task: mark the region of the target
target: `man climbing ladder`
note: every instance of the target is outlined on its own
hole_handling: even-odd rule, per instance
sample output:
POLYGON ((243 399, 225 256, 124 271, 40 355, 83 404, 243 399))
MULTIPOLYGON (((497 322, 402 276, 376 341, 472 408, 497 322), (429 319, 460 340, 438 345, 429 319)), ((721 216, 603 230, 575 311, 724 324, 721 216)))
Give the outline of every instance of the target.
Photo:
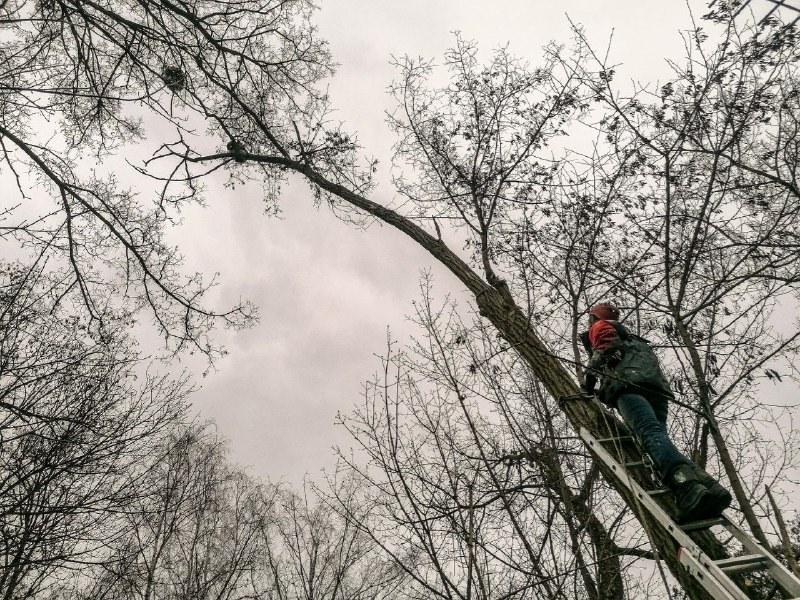
POLYGON ((597 395, 603 403, 618 410, 627 425, 639 439, 653 461, 662 481, 674 493, 679 512, 678 520, 682 522, 695 521, 719 516, 732 500, 730 493, 715 480, 681 453, 668 437, 667 426, 668 404, 674 397, 654 352, 646 340, 631 333, 619 321, 619 310, 612 304, 603 303, 593 306, 589 312, 589 329, 582 337, 590 358, 584 380, 584 391, 593 395, 599 375, 602 381, 597 395))

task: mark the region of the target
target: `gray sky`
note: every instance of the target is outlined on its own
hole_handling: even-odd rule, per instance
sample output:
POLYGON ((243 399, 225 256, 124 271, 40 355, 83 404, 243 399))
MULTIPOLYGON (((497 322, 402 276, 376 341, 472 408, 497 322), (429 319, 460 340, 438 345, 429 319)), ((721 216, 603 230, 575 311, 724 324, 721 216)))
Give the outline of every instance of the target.
MULTIPOLYGON (((404 341, 412 330, 405 319, 417 294, 420 271, 431 266, 439 291, 461 293, 454 280, 412 243, 386 227, 373 226, 365 232, 338 221, 326 209, 314 210, 306 184, 295 182, 284 190, 282 219, 264 217, 257 187, 209 192, 208 208, 189 211, 177 237, 191 269, 223 274, 218 296, 223 304, 245 297, 261 307, 261 324, 245 332, 220 334, 231 352, 205 380, 193 403, 202 416, 214 419, 220 432, 230 440, 231 458, 257 474, 298 484, 306 472, 313 475, 333 464, 331 445, 348 441, 333 424, 337 411, 347 412, 360 395, 361 383, 377 368, 374 354, 384 350, 387 324, 397 340, 404 341)), ((393 139, 384 122, 384 111, 390 106, 386 89, 394 74, 389 64, 390 56, 406 54, 440 60, 457 30, 478 42, 484 52, 508 42, 511 52, 536 64, 542 46, 550 40, 569 42, 567 14, 583 26, 596 47, 604 49, 613 28, 612 61, 624 63, 617 76, 650 81, 667 76, 665 56, 681 57, 683 47, 677 31, 691 26, 687 4, 652 0, 543 2, 534 0, 500 2, 445 0, 323 0, 317 18, 321 35, 329 40, 339 70, 329 86, 338 117, 358 135, 367 153, 380 158, 384 171, 388 166, 393 139)), ((385 185, 372 196, 379 202, 390 202, 393 191, 385 185)), ((705 10, 704 2, 689 2, 697 18, 705 10)))

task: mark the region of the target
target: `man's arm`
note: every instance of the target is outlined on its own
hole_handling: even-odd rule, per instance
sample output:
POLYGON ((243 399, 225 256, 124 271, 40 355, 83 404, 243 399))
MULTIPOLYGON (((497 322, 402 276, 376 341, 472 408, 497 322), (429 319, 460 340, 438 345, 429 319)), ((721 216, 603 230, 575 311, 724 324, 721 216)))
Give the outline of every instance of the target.
POLYGON ((586 393, 593 394, 596 386, 598 377, 605 363, 604 351, 595 350, 592 353, 585 371, 583 388, 586 393))

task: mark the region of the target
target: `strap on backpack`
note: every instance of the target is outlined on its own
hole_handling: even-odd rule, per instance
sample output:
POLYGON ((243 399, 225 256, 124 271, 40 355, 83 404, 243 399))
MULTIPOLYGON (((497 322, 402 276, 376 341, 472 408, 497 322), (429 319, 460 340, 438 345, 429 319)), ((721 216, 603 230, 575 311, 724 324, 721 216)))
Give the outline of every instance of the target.
POLYGON ((612 325, 616 331, 618 336, 621 340, 625 341, 631 338, 631 334, 622 324, 616 321, 605 321, 612 325))

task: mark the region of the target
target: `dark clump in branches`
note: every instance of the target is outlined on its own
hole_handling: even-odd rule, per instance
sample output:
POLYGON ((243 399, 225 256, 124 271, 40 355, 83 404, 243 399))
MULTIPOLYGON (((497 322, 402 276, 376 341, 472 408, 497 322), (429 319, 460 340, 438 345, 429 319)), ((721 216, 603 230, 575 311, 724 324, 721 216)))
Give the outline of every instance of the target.
POLYGON ((186 77, 184 72, 180 67, 172 66, 167 66, 162 71, 161 76, 164 83, 173 93, 178 93, 184 89, 186 82, 186 77))
POLYGON ((240 142, 236 140, 232 140, 227 143, 226 147, 228 151, 232 153, 236 162, 241 163, 245 162, 245 157, 246 149, 244 145, 240 142))

